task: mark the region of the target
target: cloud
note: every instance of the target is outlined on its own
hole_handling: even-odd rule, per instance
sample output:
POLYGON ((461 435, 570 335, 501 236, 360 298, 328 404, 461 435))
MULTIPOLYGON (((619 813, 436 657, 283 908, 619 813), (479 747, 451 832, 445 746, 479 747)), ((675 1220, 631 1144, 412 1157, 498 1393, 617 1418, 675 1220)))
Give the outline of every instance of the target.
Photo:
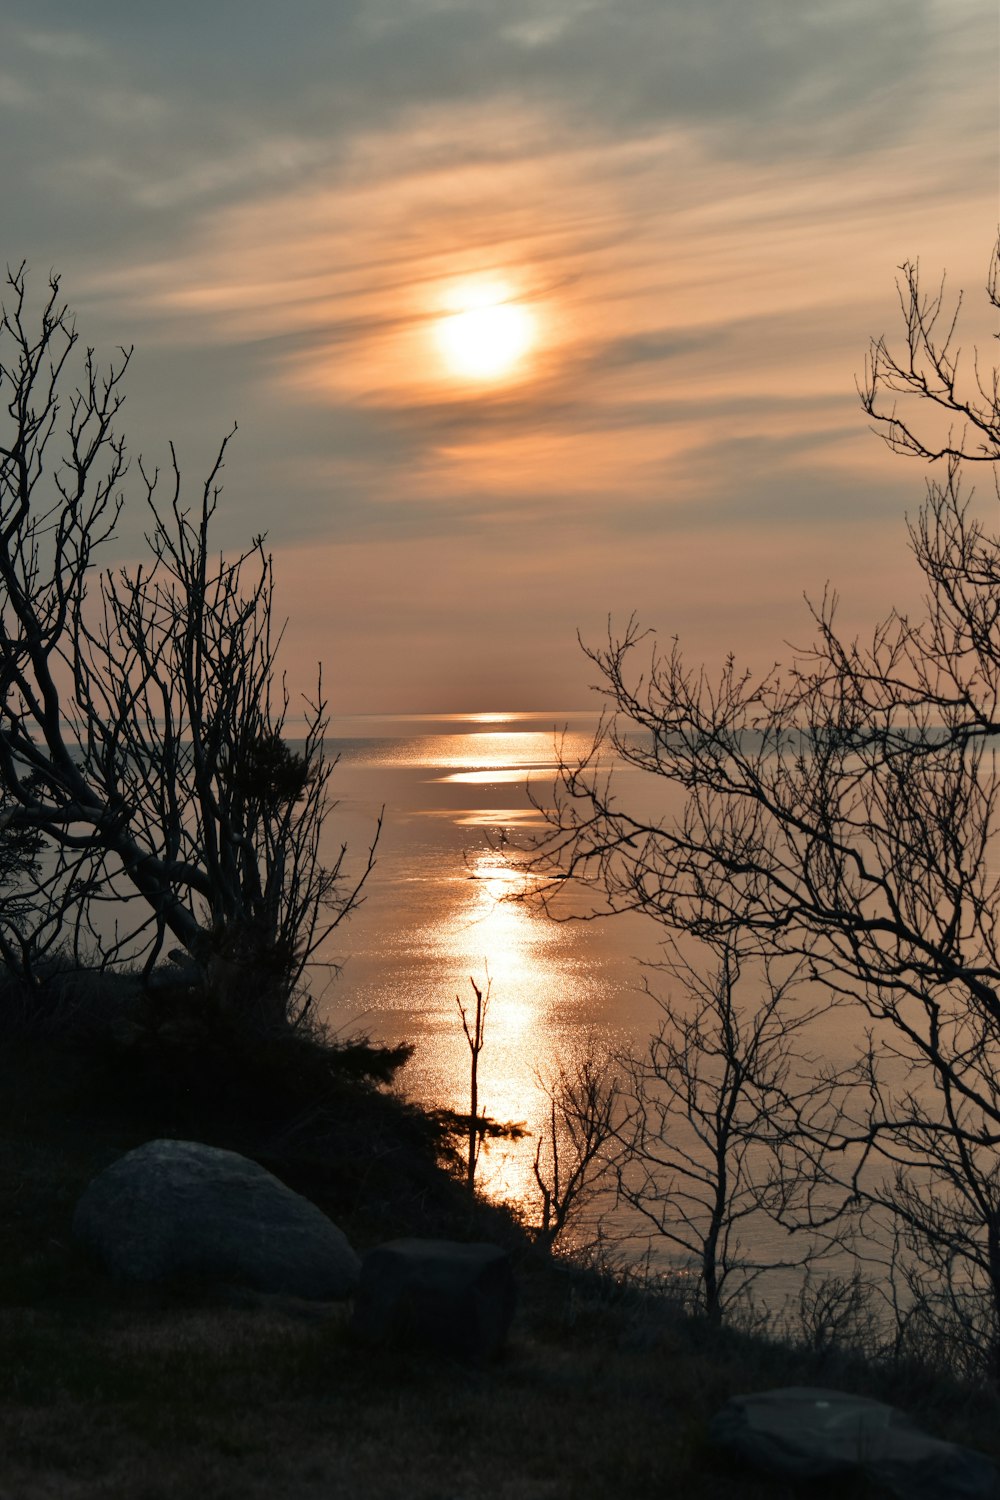
MULTIPOLYGON (((335 6, 313 0, 217 0, 158 7, 94 0, 84 14, 67 0, 8 0, 0 28, 0 173, 6 203, 17 203, 15 257, 98 265, 116 274, 139 253, 179 254, 221 215, 268 201, 281 214, 283 198, 355 195, 360 182, 391 196, 410 178, 464 166, 495 206, 509 201, 506 178, 529 162, 573 161, 597 198, 627 198, 630 181, 649 179, 644 150, 677 141, 702 158, 709 182, 718 163, 740 162, 750 183, 787 163, 822 164, 822 182, 833 179, 837 159, 891 150, 919 121, 938 122, 946 106, 954 139, 962 139, 961 110, 980 108, 996 18, 989 0, 954 0, 943 23, 935 0, 754 0, 617 0, 613 6, 585 0, 339 0, 335 6)), ((983 167, 951 150, 954 173, 967 180, 983 167)), ((458 231, 460 215, 453 204, 427 229, 458 231)))
MULTIPOLYGON (((170 436, 196 482, 235 416, 241 429, 228 455, 219 540, 233 546, 260 529, 296 556, 295 607, 315 619, 314 635, 354 630, 361 696, 426 615, 438 650, 457 620, 489 672, 536 670, 534 630, 563 631, 572 657, 574 623, 629 606, 746 633, 743 612, 763 598, 755 629, 776 623, 818 571, 853 572, 877 592, 882 539, 903 546, 888 517, 920 500, 917 470, 887 463, 857 410, 853 384, 869 335, 893 324, 892 267, 913 253, 974 288, 995 226, 995 0, 335 0, 182 0, 155 8, 126 0, 7 0, 0 23, 0 172, 9 258, 62 268, 83 336, 105 350, 136 342, 125 423, 133 448, 162 461, 170 436), (525 378, 495 389, 462 387, 441 368, 430 339, 442 292, 464 276, 503 274, 537 317, 542 336, 525 378), (463 597, 502 575, 503 595, 478 633, 463 616, 463 597)), ((125 519, 121 547, 138 546, 141 516, 125 519)), ((568 656, 555 653, 551 681, 560 682, 568 656)))
POLYGON ((611 5, 479 0, 436 6, 413 0, 324 4, 293 0, 279 8, 263 0, 220 0, 155 7, 91 0, 82 27, 78 5, 10 0, 2 35, 9 73, 27 82, 38 140, 24 143, 29 161, 54 148, 80 167, 95 190, 120 191, 151 207, 230 201, 253 186, 298 178, 321 161, 335 168, 349 142, 365 133, 409 125, 424 110, 489 102, 501 118, 515 105, 542 113, 553 138, 616 138, 668 127, 703 130, 714 151, 773 160, 776 153, 836 152, 877 130, 883 140, 902 130, 934 39, 931 0, 885 0, 877 7, 856 0, 705 0, 618 0, 611 5))

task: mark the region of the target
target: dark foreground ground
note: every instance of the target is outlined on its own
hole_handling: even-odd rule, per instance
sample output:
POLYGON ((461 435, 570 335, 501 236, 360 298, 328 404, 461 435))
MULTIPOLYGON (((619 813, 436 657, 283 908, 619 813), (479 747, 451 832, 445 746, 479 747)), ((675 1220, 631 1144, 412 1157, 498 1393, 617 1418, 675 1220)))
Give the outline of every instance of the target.
MULTIPOLYGON (((151 1075, 142 1056, 69 1048, 20 1037, 6 1041, 0 1068, 0 1500, 369 1500, 575 1500, 579 1497, 781 1500, 784 1495, 842 1496, 844 1484, 798 1490, 748 1476, 709 1447, 706 1428, 714 1411, 733 1393, 801 1383, 860 1390, 906 1408, 929 1430, 1000 1456, 1000 1407, 993 1395, 945 1388, 918 1373, 872 1370, 705 1328, 639 1292, 535 1258, 514 1223, 487 1210, 470 1211, 460 1187, 432 1163, 420 1124, 369 1086, 340 1081, 322 1102, 296 1114, 276 1084, 274 1108, 240 1114, 239 1087, 220 1085, 208 1111, 181 1066, 165 1081, 160 1059, 151 1075), (154 1134, 197 1134, 251 1152, 330 1211, 359 1249, 402 1232, 507 1239, 517 1264, 520 1304, 508 1352, 484 1368, 358 1348, 346 1328, 348 1309, 242 1297, 218 1288, 190 1286, 153 1291, 118 1286, 84 1261, 69 1240, 75 1199, 90 1178, 117 1155, 154 1134)), ((875 1491, 851 1484, 853 1500, 875 1491)))

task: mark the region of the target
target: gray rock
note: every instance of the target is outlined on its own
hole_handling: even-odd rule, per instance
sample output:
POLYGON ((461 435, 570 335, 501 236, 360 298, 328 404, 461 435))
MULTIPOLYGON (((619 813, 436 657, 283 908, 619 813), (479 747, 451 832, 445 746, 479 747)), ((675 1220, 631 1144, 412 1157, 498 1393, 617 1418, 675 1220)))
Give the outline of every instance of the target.
POLYGON ((383 1244, 364 1257, 351 1328, 360 1339, 371 1344, 407 1345, 465 1358, 491 1358, 503 1347, 515 1306, 515 1286, 508 1254, 491 1244, 464 1244, 438 1240, 406 1239, 383 1244))
POLYGON ((983 1454, 924 1435, 902 1412, 876 1401, 831 1390, 793 1387, 731 1398, 710 1423, 710 1441, 765 1473, 785 1479, 804 1480, 865 1474, 899 1500, 996 1500, 1000 1493, 996 1468, 983 1454))
POLYGON ((244 1284, 256 1289, 318 1300, 346 1298, 354 1294, 361 1262, 342 1232, 313 1204, 290 1189, 262 1167, 236 1153, 189 1141, 154 1140, 126 1154, 92 1181, 78 1203, 73 1222, 73 1236, 117 1277, 143 1283, 183 1275, 244 1284))

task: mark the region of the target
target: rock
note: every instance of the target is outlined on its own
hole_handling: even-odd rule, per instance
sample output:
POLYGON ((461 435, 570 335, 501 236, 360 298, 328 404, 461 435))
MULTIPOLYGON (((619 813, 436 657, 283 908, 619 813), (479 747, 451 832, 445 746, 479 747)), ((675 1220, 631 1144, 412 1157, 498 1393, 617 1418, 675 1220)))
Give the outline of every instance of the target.
POLYGON ((404 1239, 382 1245, 364 1257, 351 1328, 361 1340, 374 1344, 408 1345, 465 1358, 492 1358, 503 1346, 513 1317, 516 1288, 508 1254, 497 1246, 422 1239, 404 1239))
POLYGON ((876 1401, 831 1390, 793 1387, 731 1398, 710 1423, 710 1441, 765 1473, 782 1479, 803 1480, 863 1474, 883 1486, 897 1500, 996 1500, 1000 1493, 996 1468, 984 1455, 925 1435, 900 1411, 876 1401))
POLYGON ((189 1141, 154 1140, 126 1154, 92 1181, 79 1200, 73 1222, 74 1237, 115 1275, 130 1281, 145 1282, 186 1275, 245 1284, 255 1289, 317 1300, 344 1299, 354 1294, 361 1262, 342 1232, 313 1204, 290 1189, 262 1167, 236 1153, 189 1141))

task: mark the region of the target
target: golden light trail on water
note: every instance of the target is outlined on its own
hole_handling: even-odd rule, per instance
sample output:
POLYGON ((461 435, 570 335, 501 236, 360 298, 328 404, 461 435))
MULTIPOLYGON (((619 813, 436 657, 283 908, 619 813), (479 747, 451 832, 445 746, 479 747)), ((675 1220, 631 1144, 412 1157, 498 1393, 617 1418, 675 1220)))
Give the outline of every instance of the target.
MULTIPOLYGON (((411 1041, 416 1049, 402 1085, 423 1101, 463 1113, 470 1099, 470 1055, 458 1008, 475 1004, 470 980, 491 996, 478 1070, 478 1109, 497 1123, 523 1126, 526 1135, 485 1141, 476 1180, 484 1193, 520 1204, 530 1219, 539 1209, 533 1162, 550 1125, 544 1086, 596 1036, 610 1043, 619 1035, 635 986, 622 986, 593 951, 605 952, 603 929, 548 920, 527 896, 539 878, 525 869, 521 845, 545 820, 524 793, 528 782, 544 807, 564 744, 549 713, 516 715, 487 712, 419 717, 407 733, 365 740, 365 771, 357 771, 362 804, 377 771, 380 796, 389 777, 398 780, 387 838, 394 841, 393 860, 386 862, 388 889, 365 907, 352 933, 349 964, 356 976, 350 1007, 381 1018, 387 1038, 411 1041), (371 936, 360 932, 368 918, 371 936), (459 722, 463 732, 446 732, 459 722)), ((567 754, 591 745, 590 714, 578 715, 587 728, 563 728, 572 739, 567 754)), ((576 908, 576 896, 569 889, 555 899, 561 914, 576 908)))

